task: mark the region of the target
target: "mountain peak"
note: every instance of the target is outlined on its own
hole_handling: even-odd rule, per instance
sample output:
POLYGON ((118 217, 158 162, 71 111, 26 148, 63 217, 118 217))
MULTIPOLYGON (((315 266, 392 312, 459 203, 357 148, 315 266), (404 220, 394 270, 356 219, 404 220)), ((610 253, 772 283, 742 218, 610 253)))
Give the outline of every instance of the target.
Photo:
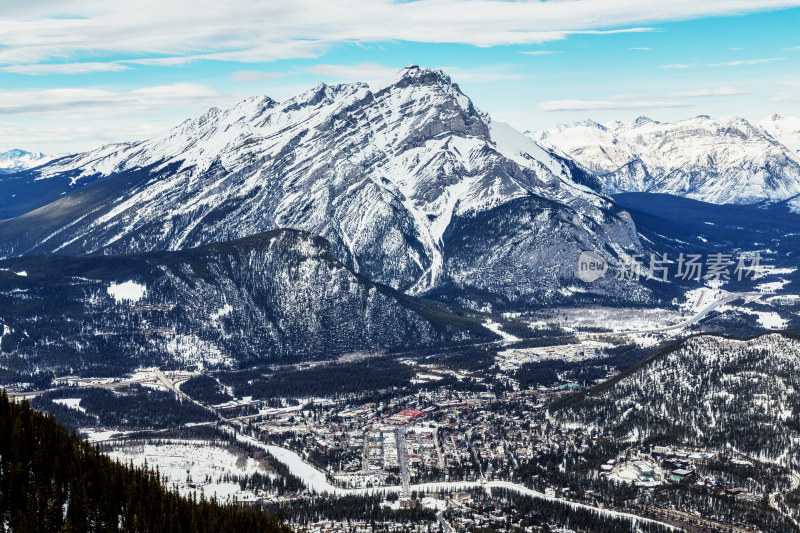
POLYGON ((4 170, 7 173, 34 167, 45 163, 53 159, 40 152, 31 152, 21 149, 15 148, 4 152, 0 152, 0 171, 4 170))
POLYGON ((396 74, 380 86, 378 90, 379 91, 392 87, 423 86, 450 86, 454 87, 461 92, 457 85, 453 83, 449 75, 440 69, 436 69, 422 68, 417 65, 411 64, 397 72, 396 74))
POLYGON ((32 155, 31 153, 20 149, 15 148, 4 152, 0 152, 0 158, 6 158, 19 157, 27 155, 32 155))
MULTIPOLYGON (((582 122, 578 123, 576 123, 576 125, 587 126, 585 127, 595 128, 599 129, 603 131, 606 131, 606 127, 601 124, 591 119, 587 119, 582 122)), ((565 127, 570 127, 569 125, 565 125, 565 127)))
POLYGON ((309 106, 314 106, 321 103, 329 103, 344 95, 351 94, 363 89, 368 89, 368 85, 360 81, 355 83, 335 84, 329 85, 325 83, 320 83, 308 90, 283 102, 284 106, 288 109, 299 108, 309 106))

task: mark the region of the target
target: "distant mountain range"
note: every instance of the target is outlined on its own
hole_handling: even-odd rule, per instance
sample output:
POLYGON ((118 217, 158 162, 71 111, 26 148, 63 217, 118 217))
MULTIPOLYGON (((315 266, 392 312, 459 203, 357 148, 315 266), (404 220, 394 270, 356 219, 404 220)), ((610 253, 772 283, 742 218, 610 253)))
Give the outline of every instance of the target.
POLYGON ((574 270, 581 251, 593 250, 615 269, 630 255, 648 251, 663 236, 678 244, 691 236, 647 233, 646 242, 626 210, 637 209, 627 198, 625 210, 608 197, 625 192, 663 193, 713 203, 784 207, 795 211, 800 205, 800 120, 772 115, 757 126, 737 117, 710 118, 705 115, 667 125, 642 117, 632 124, 584 122, 524 135, 480 112, 444 72, 411 66, 373 89, 365 84, 321 85, 280 103, 266 97, 251 97, 227 110, 212 109, 158 137, 142 142, 107 145, 4 176, 0 200, 0 258, 41 254, 125 254, 180 250, 238 239, 284 227, 306 231, 329 241, 333 255, 354 273, 410 295, 423 295, 476 310, 511 310, 546 304, 617 300, 632 302, 653 301, 652 287, 607 276, 590 285, 575 278, 574 270))
POLYGON ((642 116, 633 123, 610 122, 602 124, 589 120, 527 134, 531 139, 557 153, 574 160, 596 176, 599 192, 610 194, 625 192, 642 192, 665 193, 720 204, 728 203, 769 205, 781 204, 800 214, 800 119, 773 115, 755 125, 741 118, 732 116, 717 118, 702 116, 673 123, 661 123, 642 116))
POLYGON ((30 152, 19 149, 13 149, 5 152, 0 152, 0 174, 8 174, 42 165, 54 159, 54 156, 48 156, 39 152, 30 152))
POLYGON ((550 154, 518 132, 481 113, 444 72, 409 66, 383 85, 372 89, 361 83, 330 86, 323 84, 280 103, 266 97, 250 98, 227 110, 212 109, 199 118, 186 121, 164 135, 141 143, 112 145, 59 159, 44 167, 14 175, 15 198, 0 199, 0 212, 13 219, 0 222, 0 257, 36 254, 127 253, 182 249, 231 240, 278 228, 301 229, 329 240, 335 255, 355 272, 409 294, 445 294, 470 307, 514 307, 572 299, 576 293, 645 301, 649 296, 638 286, 609 278, 577 288, 574 272, 580 252, 592 249, 613 265, 642 247, 630 217, 611 201, 575 182, 569 162, 550 154), (48 195, 37 189, 51 184, 48 195))

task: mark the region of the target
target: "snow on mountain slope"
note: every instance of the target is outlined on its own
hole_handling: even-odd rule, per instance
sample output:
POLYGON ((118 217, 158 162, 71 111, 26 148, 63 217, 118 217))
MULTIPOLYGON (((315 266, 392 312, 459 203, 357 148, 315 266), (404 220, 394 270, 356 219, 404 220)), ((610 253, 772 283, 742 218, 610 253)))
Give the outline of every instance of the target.
POLYGON ((654 192, 672 194, 715 203, 736 203, 747 204, 780 202, 800 194, 800 159, 795 148, 798 137, 792 119, 777 118, 768 121, 768 128, 755 126, 743 119, 731 116, 716 118, 699 116, 674 123, 660 123, 642 116, 633 123, 610 122, 605 124, 588 121, 558 127, 529 134, 537 143, 569 156, 600 176, 606 192, 654 192))
POLYGON ((4 152, 0 152, 0 174, 15 172, 42 165, 54 159, 54 156, 48 156, 42 153, 36 152, 29 152, 18 149, 14 149, 4 152))
POLYGON ((759 127, 770 135, 776 140, 791 150, 800 158, 800 118, 796 117, 785 117, 777 114, 773 114, 758 123, 759 127))
MULTIPOLYGON (((450 282, 485 290, 489 280, 448 271, 448 239, 460 238, 454 228, 481 231, 468 222, 492 212, 492 219, 532 223, 538 216, 537 239, 527 242, 518 260, 537 260, 543 242, 549 246, 569 234, 553 266, 531 277, 540 264, 517 265, 519 286, 503 294, 503 298, 557 297, 563 279, 571 278, 580 249, 594 249, 615 264, 623 250, 636 250, 640 243, 629 217, 603 198, 572 181, 566 165, 506 125, 491 122, 444 72, 410 66, 374 90, 361 83, 330 86, 321 84, 304 93, 280 103, 266 97, 251 97, 226 111, 213 108, 197 119, 187 120, 163 136, 135 144, 111 145, 59 160, 34 172, 38 181, 68 176, 78 184, 83 180, 97 180, 92 185, 17 218, 0 223, 0 256, 50 252, 73 254, 172 250, 233 239, 279 227, 302 229, 324 237, 355 272, 416 295, 450 282)), ((506 243, 486 242, 470 252, 475 259, 491 263, 514 239, 506 243)), ((600 282, 593 290, 609 290, 600 282)))

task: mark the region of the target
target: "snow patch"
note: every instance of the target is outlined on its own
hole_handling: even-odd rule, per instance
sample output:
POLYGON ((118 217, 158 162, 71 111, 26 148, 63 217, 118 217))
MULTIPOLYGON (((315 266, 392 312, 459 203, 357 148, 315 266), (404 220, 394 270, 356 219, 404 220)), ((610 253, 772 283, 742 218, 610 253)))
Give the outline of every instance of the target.
POLYGON ((487 329, 500 336, 503 340, 503 342, 508 343, 517 342, 521 339, 513 335, 503 331, 500 324, 487 319, 483 324, 487 329))
POLYGON ((59 399, 52 399, 53 403, 59 404, 86 414, 86 410, 80 406, 81 398, 61 398, 59 399))
POLYGON ((232 312, 233 308, 229 304, 225 304, 222 308, 219 308, 216 312, 211 315, 212 320, 218 320, 223 317, 228 315, 232 312))
POLYGON ((757 315, 759 324, 763 327, 770 329, 784 329, 787 325, 787 321, 784 319, 776 312, 755 311, 747 310, 748 313, 757 315))
POLYGON ((137 302, 147 295, 147 291, 146 286, 132 281, 129 281, 119 284, 112 282, 107 291, 110 296, 118 303, 133 303, 137 302))

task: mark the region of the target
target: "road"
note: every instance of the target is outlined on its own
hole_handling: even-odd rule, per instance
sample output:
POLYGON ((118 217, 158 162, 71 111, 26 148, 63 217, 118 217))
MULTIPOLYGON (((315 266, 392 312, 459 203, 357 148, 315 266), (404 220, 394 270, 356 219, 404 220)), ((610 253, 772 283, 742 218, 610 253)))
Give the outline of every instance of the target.
POLYGON ((205 405, 204 404, 193 399, 189 396, 181 391, 175 385, 158 367, 154 367, 153 372, 157 380, 170 391, 175 394, 179 401, 192 403, 200 407, 206 411, 213 414, 218 420, 224 420, 224 418, 214 409, 205 405))
POLYGON ((398 463, 399 463, 403 492, 406 497, 410 497, 409 483, 408 462, 403 428, 399 427, 395 429, 396 442, 398 454, 398 463))
POLYGON ((433 433, 433 439, 437 457, 437 462, 440 469, 444 472, 445 464, 443 458, 442 450, 440 444, 438 436, 438 427, 433 433))
POLYGON ((752 293, 737 293, 726 296, 715 301, 694 316, 675 325, 647 330, 644 332, 660 332, 683 328, 692 324, 704 318, 708 313, 721 306, 733 300, 750 295, 752 293))
POLYGON ((439 511, 436 516, 439 524, 443 533, 453 533, 453 529, 450 525, 444 518, 444 511, 439 511))
MULTIPOLYGON (((128 387, 135 384, 160 384, 180 396, 182 393, 175 387, 174 382, 183 381, 199 375, 195 373, 189 373, 179 372, 171 373, 172 380, 157 367, 150 369, 143 369, 134 373, 131 377, 112 380, 106 380, 98 378, 63 378, 73 380, 78 387, 87 387, 111 390, 128 387)), ((48 389, 26 392, 15 392, 7 390, 9 397, 30 398, 49 392, 73 388, 74 386, 66 385, 48 389)))
POLYGON ((479 476, 482 481, 485 480, 483 471, 479 456, 473 445, 471 437, 473 432, 471 428, 466 434, 467 443, 471 453, 474 462, 477 466, 479 471, 479 476))
POLYGON ((515 456, 513 451, 510 447, 506 439, 503 436, 502 443, 503 441, 504 450, 507 456, 509 456, 515 468, 519 468, 519 464, 516 457, 515 456))
POLYGON ((369 443, 368 432, 364 430, 364 444, 362 452, 362 467, 361 471, 364 476, 369 473, 368 453, 369 449, 369 443))
POLYGON ((792 522, 800 529, 800 523, 792 517, 783 512, 779 505, 778 498, 780 495, 791 492, 800 488, 800 474, 795 472, 791 472, 792 481, 790 487, 782 491, 775 492, 769 496, 769 505, 777 512, 792 522))

